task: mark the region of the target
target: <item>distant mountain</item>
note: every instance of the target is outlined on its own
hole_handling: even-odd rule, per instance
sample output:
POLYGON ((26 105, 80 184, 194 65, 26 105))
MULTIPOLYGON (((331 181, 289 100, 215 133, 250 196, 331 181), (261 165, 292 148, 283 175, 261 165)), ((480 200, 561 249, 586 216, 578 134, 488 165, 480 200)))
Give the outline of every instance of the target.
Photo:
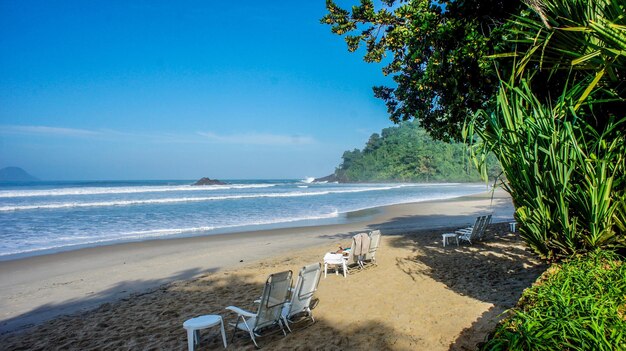
POLYGON ((0 170, 0 181, 35 181, 39 180, 39 179, 31 175, 21 168, 17 167, 6 167, 1 169, 0 170))

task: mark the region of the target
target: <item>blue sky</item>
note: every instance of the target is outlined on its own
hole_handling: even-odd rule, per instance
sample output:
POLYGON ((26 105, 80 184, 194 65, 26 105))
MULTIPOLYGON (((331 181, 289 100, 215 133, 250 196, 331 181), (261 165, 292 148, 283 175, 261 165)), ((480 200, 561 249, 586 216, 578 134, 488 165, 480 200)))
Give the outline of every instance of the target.
POLYGON ((225 179, 248 178, 297 178, 328 175, 339 164, 344 150, 363 147, 369 135, 391 125, 383 102, 373 98, 371 86, 391 83, 381 74, 380 65, 364 64, 360 54, 348 54, 344 41, 318 22, 325 12, 324 0, 290 1, 50 1, 0 0, 0 167, 18 166, 45 180, 120 179, 194 179, 206 176, 225 179))

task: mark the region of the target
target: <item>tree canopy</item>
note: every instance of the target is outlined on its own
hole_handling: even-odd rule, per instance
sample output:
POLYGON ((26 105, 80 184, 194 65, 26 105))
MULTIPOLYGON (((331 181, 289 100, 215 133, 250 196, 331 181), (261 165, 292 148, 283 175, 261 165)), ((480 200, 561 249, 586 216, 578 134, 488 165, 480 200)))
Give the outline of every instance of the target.
POLYGON ((469 0, 465 1, 443 0, 387 0, 376 4, 371 0, 362 0, 349 11, 340 7, 332 0, 326 0, 327 13, 320 22, 329 25, 333 33, 344 36, 350 52, 356 52, 361 46, 365 46, 364 61, 369 62, 384 62, 383 73, 392 77, 396 87, 374 87, 375 96, 385 101, 392 121, 397 122, 417 118, 430 135, 440 140, 460 140, 462 127, 468 116, 480 109, 492 110, 495 106, 495 94, 499 84, 494 62, 486 56, 507 50, 503 28, 513 13, 518 13, 522 6, 520 0, 469 0))
MULTIPOLYGON (((381 134, 375 133, 371 135, 364 148, 345 151, 342 157, 343 162, 336 170, 335 175, 338 180, 348 182, 397 181, 428 182, 442 181, 457 182, 480 181, 480 175, 468 161, 466 145, 459 143, 450 143, 434 140, 414 121, 405 121, 398 126, 383 129, 381 134)), ((495 158, 490 161, 490 175, 495 178, 500 172, 495 158)))

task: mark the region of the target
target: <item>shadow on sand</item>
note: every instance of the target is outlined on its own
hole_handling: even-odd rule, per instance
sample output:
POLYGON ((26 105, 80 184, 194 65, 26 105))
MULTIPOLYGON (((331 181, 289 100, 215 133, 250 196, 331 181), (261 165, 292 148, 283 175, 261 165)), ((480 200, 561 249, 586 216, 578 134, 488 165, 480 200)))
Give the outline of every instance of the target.
POLYGON ((168 282, 190 279, 199 275, 211 273, 218 269, 203 270, 199 268, 192 268, 176 273, 169 277, 155 280, 134 280, 122 281, 107 289, 102 291, 96 292, 84 298, 71 300, 57 304, 46 304, 38 307, 28 312, 12 318, 0 321, 0 335, 19 330, 29 328, 41 321, 53 318, 59 315, 70 314, 90 310, 104 303, 138 295, 132 292, 144 291, 148 287, 158 287, 168 282))
MULTIPOLYGON (((254 311, 253 297, 261 293, 264 284, 251 275, 235 275, 219 273, 207 274, 194 280, 171 283, 143 293, 135 294, 114 302, 103 304, 95 309, 78 314, 62 316, 28 329, 3 335, 0 339, 2 350, 187 350, 187 337, 182 325, 185 320, 194 316, 210 314, 221 314, 227 323, 235 321, 235 315, 224 310, 225 306, 234 305, 254 311)), ((296 350, 296 345, 306 342, 313 344, 323 336, 324 340, 323 350, 344 350, 348 349, 365 350, 373 349, 384 350, 394 349, 393 344, 399 337, 413 338, 409 335, 401 336, 383 323, 365 322, 359 325, 357 330, 340 330, 335 326, 320 320, 312 324, 309 319, 292 325, 293 332, 285 337, 280 330, 272 330, 258 340, 262 348, 274 350, 296 350), (369 333, 372 337, 366 342, 359 343, 349 336, 360 332, 369 333)), ((227 324, 228 349, 245 350, 256 350, 247 333, 240 331, 233 337, 233 327, 227 324)), ((223 347, 218 327, 203 330, 200 335, 200 349, 219 349, 223 347)))
MULTIPOLYGON (((459 227, 451 227, 433 231, 429 230, 415 231, 399 235, 393 235, 387 243, 396 247, 410 248, 413 254, 396 260, 396 266, 406 274, 417 281, 424 274, 446 285, 447 288, 461 295, 494 305, 475 321, 472 326, 463 330, 455 342, 451 344, 450 350, 460 350, 475 349, 475 344, 484 340, 479 339, 468 345, 467 339, 477 335, 486 336, 493 328, 504 312, 516 304, 525 288, 529 287, 548 267, 520 245, 521 240, 518 235, 510 232, 508 223, 496 223, 489 226, 482 241, 470 245, 465 243, 458 246, 454 244, 443 247, 441 234, 459 227)), ((384 223, 378 228, 393 227, 393 223, 384 223)), ((403 222, 405 218, 399 218, 397 222, 403 222)))

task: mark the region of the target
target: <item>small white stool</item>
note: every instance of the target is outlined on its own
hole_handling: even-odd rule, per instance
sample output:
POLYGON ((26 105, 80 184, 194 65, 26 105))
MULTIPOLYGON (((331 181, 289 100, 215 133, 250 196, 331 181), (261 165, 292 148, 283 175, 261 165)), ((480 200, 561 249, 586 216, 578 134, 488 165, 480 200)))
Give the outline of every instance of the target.
MULTIPOLYGON (((347 265, 346 260, 343 256, 343 254, 326 253, 324 257, 324 278, 326 278, 327 274, 327 270, 329 263, 330 265, 341 266, 342 268, 344 278, 346 277, 347 269, 347 265)), ((338 270, 336 268, 335 273, 338 274, 338 270)))
POLYGON ((515 233, 516 229, 516 222, 511 222, 509 223, 510 227, 510 231, 514 233, 515 233))
POLYGON ((455 233, 446 233, 442 234, 443 243, 443 247, 445 247, 447 242, 448 244, 450 238, 455 238, 457 246, 459 246, 458 237, 459 236, 455 233))
POLYGON ((225 348, 227 347, 227 343, 223 321, 221 315, 204 315, 202 316, 196 317, 188 320, 183 323, 183 327, 187 330, 188 346, 188 351, 193 351, 196 343, 199 343, 199 338, 198 336, 199 330, 207 328, 218 325, 220 325, 223 343, 225 348))

